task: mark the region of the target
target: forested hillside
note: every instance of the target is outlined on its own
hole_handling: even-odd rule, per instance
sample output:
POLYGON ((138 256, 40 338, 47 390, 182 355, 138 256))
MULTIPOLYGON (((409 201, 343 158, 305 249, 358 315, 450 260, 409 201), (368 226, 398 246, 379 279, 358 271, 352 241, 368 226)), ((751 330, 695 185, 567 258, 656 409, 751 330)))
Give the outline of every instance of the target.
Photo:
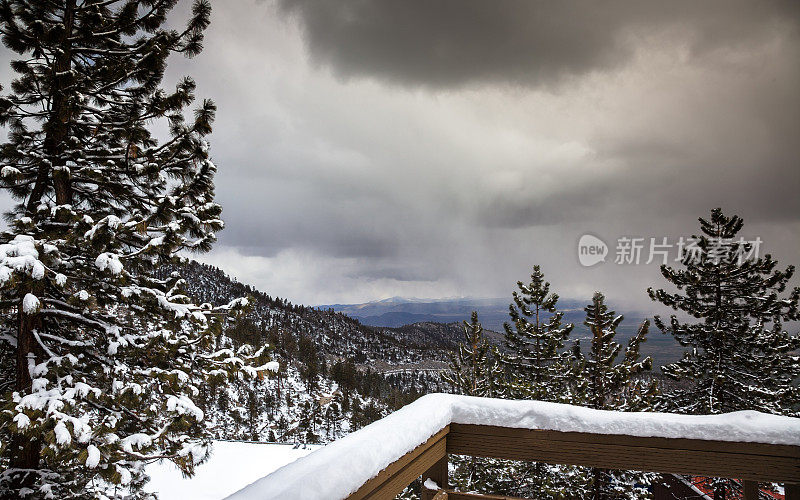
POLYGON ((281 365, 275 376, 263 376, 255 380, 238 379, 232 384, 212 384, 204 388, 200 398, 217 438, 280 441, 324 442, 338 437, 373 421, 426 393, 445 389, 439 373, 458 341, 457 325, 433 325, 429 327, 388 329, 365 326, 343 314, 293 304, 236 281, 215 267, 187 260, 181 266, 166 266, 160 271, 165 275, 178 270, 185 278, 184 291, 198 302, 220 303, 242 297, 249 298, 249 307, 243 316, 228 322, 217 340, 218 346, 236 349, 240 345, 269 346, 272 358, 281 365))

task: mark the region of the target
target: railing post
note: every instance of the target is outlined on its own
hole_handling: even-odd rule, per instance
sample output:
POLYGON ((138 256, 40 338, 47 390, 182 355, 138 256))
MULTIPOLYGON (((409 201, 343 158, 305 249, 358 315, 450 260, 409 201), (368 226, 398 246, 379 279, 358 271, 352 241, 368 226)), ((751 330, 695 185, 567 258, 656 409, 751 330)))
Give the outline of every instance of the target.
POLYGON ((429 478, 435 482, 436 482, 440 489, 448 489, 448 456, 446 455, 438 461, 427 470, 422 476, 423 485, 421 489, 422 496, 422 500, 433 500, 434 497, 438 491, 427 490, 424 486, 425 480, 429 478))
POLYGON ((757 482, 745 480, 743 481, 744 499, 747 500, 758 500, 759 496, 759 490, 757 482))
POLYGON ((785 485, 784 483, 785 500, 800 500, 800 484, 792 484, 786 483, 785 485))

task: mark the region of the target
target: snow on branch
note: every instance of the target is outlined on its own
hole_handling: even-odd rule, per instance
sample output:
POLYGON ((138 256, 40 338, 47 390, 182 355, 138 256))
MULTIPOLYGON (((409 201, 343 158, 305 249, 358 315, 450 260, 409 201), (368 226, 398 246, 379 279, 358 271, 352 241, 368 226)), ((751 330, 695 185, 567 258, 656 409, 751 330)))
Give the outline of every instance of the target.
POLYGON ((39 259, 39 252, 36 248, 36 242, 33 237, 26 235, 16 235, 12 241, 0 245, 0 285, 2 285, 12 277, 12 273, 19 273, 27 275, 36 280, 43 279, 45 272, 45 267, 39 259))

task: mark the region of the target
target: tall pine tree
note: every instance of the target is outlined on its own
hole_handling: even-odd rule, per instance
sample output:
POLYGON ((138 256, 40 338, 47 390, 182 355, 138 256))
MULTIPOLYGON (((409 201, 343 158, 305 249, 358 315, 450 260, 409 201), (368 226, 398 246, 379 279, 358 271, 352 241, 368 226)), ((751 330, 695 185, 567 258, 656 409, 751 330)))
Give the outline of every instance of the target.
POLYGON ((497 348, 490 345, 483 334, 483 327, 479 321, 477 312, 473 311, 470 322, 463 321, 464 342, 460 343, 457 352, 451 355, 450 370, 443 375, 443 379, 452 385, 455 393, 481 397, 502 397, 504 391, 503 372, 500 362, 500 354, 497 348))
POLYGON ((800 363, 796 354, 800 346, 800 335, 790 335, 783 327, 784 322, 797 321, 800 288, 795 288, 786 295, 782 295, 794 272, 794 265, 781 271, 769 254, 758 257, 752 243, 737 237, 743 225, 743 220, 737 216, 728 217, 719 208, 712 210, 710 219, 699 218, 702 233, 696 240, 695 250, 684 255, 681 270, 662 265, 661 271, 666 280, 677 288, 677 293, 648 289, 650 298, 697 320, 683 320, 674 315, 667 322, 656 315, 655 323, 663 332, 673 335, 681 345, 688 348, 679 362, 661 368, 667 376, 689 384, 666 394, 661 406, 671 411, 699 414, 712 414, 748 409, 777 414, 800 415, 800 363))
POLYGON ((567 357, 563 350, 564 344, 573 328, 572 324, 562 325, 563 312, 557 310, 558 295, 550 292, 550 284, 546 282, 539 265, 533 267, 530 284, 525 284, 520 280, 517 284, 519 290, 513 292, 513 302, 509 307, 510 323, 504 323, 506 346, 510 354, 504 358, 510 377, 510 392, 513 397, 559 402, 569 401, 567 357))
MULTIPOLYGON (((499 361, 500 354, 496 347, 490 345, 483 334, 483 327, 479 321, 477 312, 473 311, 469 322, 463 321, 464 341, 459 344, 458 351, 451 356, 450 370, 443 375, 443 379, 452 385, 454 393, 478 397, 501 397, 504 392, 503 371, 499 361)), ((452 480, 460 488, 471 491, 503 491, 507 486, 502 479, 502 472, 515 465, 511 462, 493 459, 462 456, 453 456, 451 462, 454 470, 452 480)))
POLYGON ((179 52, 191 57, 201 51, 204 28, 209 24, 210 6, 208 0, 195 0, 187 26, 179 30, 163 26, 176 0, 65 0, 61 2, 0 0, 0 30, 4 44, 21 57, 11 64, 17 75, 8 94, 0 98, 0 119, 10 132, 0 151, 0 183, 18 202, 6 216, 11 228, 0 235, 0 390, 1 494, 6 498, 37 497, 60 498, 137 495, 145 479, 143 464, 161 457, 172 461, 188 474, 206 456, 208 433, 195 400, 209 377, 225 377, 243 367, 250 350, 214 349, 214 332, 219 330, 220 317, 246 303, 240 300, 224 306, 196 305, 182 292, 183 280, 175 273, 160 278, 157 269, 183 251, 208 251, 222 225, 220 207, 214 201, 213 177, 216 171, 205 139, 216 111, 212 101, 203 101, 187 122, 183 111, 194 101, 195 82, 185 77, 171 93, 160 88, 168 56, 179 52), (165 122, 169 137, 159 143, 147 127, 154 122, 165 122))
MULTIPOLYGON (((557 309, 558 295, 550 292, 550 285, 545 279, 539 265, 533 267, 529 283, 517 282, 518 290, 513 292, 513 302, 509 307, 510 323, 504 323, 506 345, 508 352, 503 358, 507 374, 508 392, 511 397, 556 402, 572 402, 571 390, 573 373, 569 361, 569 352, 564 349, 564 345, 575 325, 563 323, 563 313, 557 309)), ((584 486, 586 482, 581 468, 536 462, 517 465, 513 476, 509 478, 515 487, 504 490, 509 494, 529 496, 540 498, 565 498, 580 497, 585 491, 584 486)))
MULTIPOLYGON (((585 323, 591 334, 591 344, 587 354, 582 353, 579 340, 574 343, 572 350, 577 373, 574 404, 582 404, 590 408, 619 411, 639 411, 651 408, 657 392, 656 381, 642 379, 637 376, 652 369, 652 360, 648 357, 640 359, 640 346, 646 340, 649 324, 646 320, 630 340, 620 360, 622 346, 614 340, 623 317, 608 309, 603 293, 596 292, 591 303, 585 308, 586 318, 585 323)), ((620 498, 649 498, 646 486, 650 480, 649 474, 593 468, 591 472, 590 493, 584 497, 600 500, 620 498)))

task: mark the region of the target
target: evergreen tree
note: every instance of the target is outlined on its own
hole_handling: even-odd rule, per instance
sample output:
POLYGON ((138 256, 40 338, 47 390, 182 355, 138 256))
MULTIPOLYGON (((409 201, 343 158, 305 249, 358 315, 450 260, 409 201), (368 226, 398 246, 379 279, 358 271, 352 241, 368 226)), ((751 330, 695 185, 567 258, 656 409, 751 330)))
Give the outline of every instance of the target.
POLYGON ((246 391, 246 410, 247 416, 248 438, 251 440, 255 441, 259 440, 259 418, 262 412, 257 391, 252 388, 248 388, 246 391))
POLYGON ((342 417, 343 417, 340 406, 340 393, 337 392, 333 399, 326 409, 325 411, 325 415, 326 437, 329 439, 337 435, 342 417))
POLYGON ((562 325, 563 312, 557 310, 558 295, 550 292, 550 286, 537 264, 533 269, 530 283, 526 285, 521 280, 517 284, 519 291, 513 291, 514 303, 509 306, 509 313, 512 324, 504 323, 506 345, 510 353, 504 358, 506 365, 510 372, 510 393, 513 397, 549 401, 568 401, 568 362, 563 350, 564 344, 573 328, 572 324, 562 325))
MULTIPOLYGON (((509 307, 510 323, 504 323, 506 348, 510 352, 503 356, 509 387, 508 393, 511 397, 556 402, 570 402, 572 397, 570 393, 572 372, 570 368, 569 354, 563 347, 575 325, 562 323, 564 313, 557 309, 558 295, 550 292, 550 286, 538 265, 533 267, 530 284, 525 284, 521 281, 517 282, 518 291, 513 292, 513 302, 509 307)), ((568 498, 581 496, 583 492, 582 469, 576 467, 548 464, 540 462, 530 463, 503 462, 508 473, 497 474, 498 490, 518 496, 534 496, 538 498, 568 498)))
MULTIPOLYGON (((586 316, 585 324, 592 335, 591 345, 587 355, 582 352, 580 342, 576 341, 572 348, 574 365, 577 373, 574 403, 597 409, 620 411, 639 411, 651 408, 657 392, 657 382, 640 379, 640 375, 652 369, 651 357, 640 359, 640 346, 646 340, 649 324, 646 320, 630 340, 621 359, 618 360, 622 346, 614 340, 623 317, 608 309, 603 294, 596 292, 591 303, 585 308, 586 316)), ((652 480, 649 474, 592 468, 590 480, 590 493, 583 496, 597 500, 620 498, 645 498, 649 496, 645 486, 652 480)))
MULTIPOLYGON (((477 312, 473 311, 469 322, 464 321, 462 327, 465 340, 459 344, 457 352, 452 354, 448 372, 443 373, 442 379, 451 385, 455 393, 478 397, 497 397, 502 395, 503 371, 498 361, 500 357, 499 352, 488 343, 483 334, 483 327, 479 321, 477 312)), ((505 491, 507 485, 498 483, 498 474, 506 466, 501 460, 462 456, 453 456, 451 461, 454 471, 451 481, 460 488, 469 491, 505 491)))
POLYGON ((500 357, 499 351, 488 343, 483 334, 483 327, 479 321, 477 312, 473 311, 470 322, 464 321, 462 326, 465 342, 459 344, 458 351, 451 355, 450 370, 443 375, 444 380, 452 385, 456 393, 481 397, 501 397, 503 390, 503 371, 499 363, 500 357))
POLYGON ((0 186, 19 202, 6 215, 10 229, 0 235, 0 388, 3 392, 0 413, 0 495, 59 498, 141 495, 144 462, 166 457, 188 474, 205 458, 209 432, 194 401, 209 378, 224 377, 242 367, 247 350, 215 349, 215 335, 220 332, 220 315, 246 304, 242 299, 217 308, 195 304, 181 291, 185 283, 176 272, 160 276, 157 269, 183 251, 208 251, 222 225, 220 206, 214 203, 213 178, 216 170, 204 138, 210 131, 216 107, 205 100, 186 122, 183 110, 194 101, 194 81, 185 77, 171 93, 159 88, 168 58, 173 52, 193 56, 201 50, 203 33, 209 22, 210 2, 195 0, 186 29, 179 31, 162 26, 177 1, 95 0, 61 2, 1 0, 0 31, 4 44, 22 57, 11 64, 18 77, 0 100, 0 122, 9 128, 8 142, 0 146, 0 186), (147 127, 154 122, 166 123, 169 137, 159 144, 147 127))
POLYGON ((298 345, 299 349, 300 374, 306 386, 308 392, 314 392, 318 386, 318 378, 320 374, 320 365, 317 350, 311 337, 305 334, 301 334, 298 345))
MULTIPOLYGON (((681 345, 688 348, 680 361, 661 368, 666 377, 689 384, 671 391, 660 401, 660 407, 681 413, 714 414, 750 409, 777 414, 800 416, 800 365, 795 354, 800 347, 800 335, 790 335, 783 327, 783 323, 799 320, 800 288, 794 288, 787 296, 781 297, 794 273, 794 265, 781 271, 769 254, 759 257, 753 243, 737 237, 744 221, 736 215, 729 217, 718 208, 712 210, 710 219, 699 218, 702 235, 693 237, 695 244, 682 258, 683 269, 661 266, 662 275, 678 289, 677 293, 648 289, 650 298, 700 321, 682 321, 674 314, 667 323, 656 315, 655 322, 662 332, 672 334, 681 345)), ((734 489, 730 480, 714 479, 715 498, 723 498, 734 489)))
POLYGON ((758 258, 752 243, 736 238, 743 225, 743 220, 737 216, 728 217, 718 208, 711 211, 711 219, 699 219, 702 233, 696 240, 694 251, 686 253, 682 261, 682 270, 662 265, 661 271, 666 280, 677 288, 677 293, 648 289, 650 298, 698 320, 681 322, 674 314, 667 323, 657 316, 654 323, 664 332, 673 335, 682 346, 689 348, 679 362, 661 368, 665 375, 691 385, 671 391, 660 404, 668 410, 696 414, 712 414, 749 409, 775 414, 800 415, 800 367, 796 353, 800 346, 800 336, 789 334, 783 327, 784 322, 797 321, 800 288, 795 288, 786 296, 781 296, 794 273, 794 266, 782 270, 776 269, 777 263, 769 254, 758 258))
MULTIPOLYGON (((452 354, 448 372, 442 376, 443 380, 451 385, 455 393, 478 397, 500 397, 504 394, 503 371, 499 362, 500 354, 496 347, 491 346, 483 335, 483 327, 479 321, 477 312, 473 311, 469 322, 463 321, 464 342, 460 343, 457 352, 452 354)), ((451 481, 460 488, 469 491, 507 491, 509 485, 498 481, 501 472, 512 463, 494 459, 460 456, 453 456, 451 461, 454 471, 451 481)))

